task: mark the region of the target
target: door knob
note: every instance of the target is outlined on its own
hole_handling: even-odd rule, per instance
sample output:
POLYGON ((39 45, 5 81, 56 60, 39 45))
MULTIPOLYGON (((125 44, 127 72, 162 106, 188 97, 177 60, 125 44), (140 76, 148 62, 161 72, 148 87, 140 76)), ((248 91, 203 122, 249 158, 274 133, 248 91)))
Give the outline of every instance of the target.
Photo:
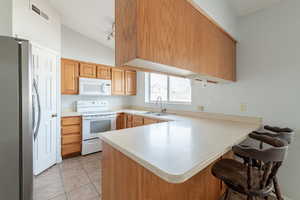
POLYGON ((54 118, 58 116, 57 114, 52 114, 52 118, 54 118))

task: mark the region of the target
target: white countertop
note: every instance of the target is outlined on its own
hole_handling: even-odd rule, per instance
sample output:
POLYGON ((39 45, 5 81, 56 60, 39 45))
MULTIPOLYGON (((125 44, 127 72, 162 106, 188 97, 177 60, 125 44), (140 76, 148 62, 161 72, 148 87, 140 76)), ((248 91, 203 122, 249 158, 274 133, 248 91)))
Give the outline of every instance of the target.
MULTIPOLYGON (((198 118, 184 117, 176 115, 169 115, 156 117, 140 113, 140 115, 173 121, 114 131, 103 133, 101 135, 102 140, 129 157, 164 180, 173 183, 180 183, 184 182, 205 168, 217 159, 230 150, 232 146, 241 142, 246 138, 249 133, 260 128, 260 124, 230 121, 215 119, 198 118)), ((122 112, 138 114, 136 111, 128 110, 122 110, 122 112)))

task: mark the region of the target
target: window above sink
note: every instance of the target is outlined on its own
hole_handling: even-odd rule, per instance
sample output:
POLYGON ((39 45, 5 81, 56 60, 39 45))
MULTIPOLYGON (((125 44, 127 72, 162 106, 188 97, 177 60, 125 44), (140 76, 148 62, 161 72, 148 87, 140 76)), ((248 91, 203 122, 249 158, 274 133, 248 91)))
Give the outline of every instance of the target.
POLYGON ((156 103, 158 99, 160 99, 161 97, 162 102, 169 104, 191 104, 191 97, 192 93, 191 84, 191 80, 189 79, 178 77, 154 73, 147 73, 149 72, 145 73, 145 102, 148 103, 156 103))

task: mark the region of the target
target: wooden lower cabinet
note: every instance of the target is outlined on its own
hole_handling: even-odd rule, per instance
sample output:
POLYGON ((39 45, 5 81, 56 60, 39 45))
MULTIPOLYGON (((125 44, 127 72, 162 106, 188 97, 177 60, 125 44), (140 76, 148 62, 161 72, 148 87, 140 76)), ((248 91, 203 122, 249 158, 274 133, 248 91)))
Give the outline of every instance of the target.
POLYGON ((133 119, 133 126, 132 124, 133 127, 142 126, 144 125, 144 118, 142 116, 134 115, 132 121, 133 119))
POLYGON ((144 118, 144 125, 147 125, 157 123, 159 122, 159 120, 151 118, 144 118))
POLYGON ((221 195, 220 181, 211 174, 211 170, 212 164, 191 178, 183 183, 177 184, 173 184, 165 181, 151 172, 106 143, 103 143, 102 172, 102 200, 181 200, 218 200, 221 195))
POLYGON ((117 116, 117 120, 116 125, 118 130, 121 129, 129 128, 146 125, 163 122, 165 122, 165 121, 157 119, 135 115, 122 113, 117 116))
POLYGON ((73 156, 82 154, 81 153, 82 139, 82 134, 81 117, 63 117, 61 121, 61 149, 62 157, 64 158, 73 156))
POLYGON ((126 123, 125 114, 121 113, 122 114, 118 114, 116 122, 116 129, 118 130, 126 128, 126 123))
POLYGON ((125 114, 126 122, 126 128, 132 128, 133 126, 133 115, 127 114, 125 114))
POLYGON ((80 143, 78 142, 76 143, 74 143, 62 145, 62 157, 64 158, 73 156, 78 155, 81 153, 81 141, 80 143))

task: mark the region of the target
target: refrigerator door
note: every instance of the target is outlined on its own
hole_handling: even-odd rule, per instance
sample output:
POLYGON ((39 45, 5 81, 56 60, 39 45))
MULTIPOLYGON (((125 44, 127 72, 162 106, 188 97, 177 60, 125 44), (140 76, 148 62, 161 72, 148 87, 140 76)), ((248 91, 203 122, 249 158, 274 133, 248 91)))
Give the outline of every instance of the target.
POLYGON ((30 62, 31 54, 31 49, 30 45, 28 41, 19 42, 19 59, 20 65, 19 65, 21 81, 20 79, 21 84, 20 88, 21 96, 20 94, 21 110, 21 130, 22 134, 21 143, 21 175, 20 180, 21 178, 21 200, 32 200, 33 196, 33 138, 32 115, 32 86, 33 84, 31 74, 31 66, 30 62))
POLYGON ((31 86, 29 66, 29 45, 27 41, 20 42, 13 38, 5 37, 0 36, 0 66, 1 70, 0 77, 0 91, 1 95, 0 108, 1 112, 0 119, 1 134, 0 141, 0 178, 0 199, 19 200, 32 200, 32 185, 33 180, 32 165, 32 145, 33 139, 32 135, 31 106, 31 86))

